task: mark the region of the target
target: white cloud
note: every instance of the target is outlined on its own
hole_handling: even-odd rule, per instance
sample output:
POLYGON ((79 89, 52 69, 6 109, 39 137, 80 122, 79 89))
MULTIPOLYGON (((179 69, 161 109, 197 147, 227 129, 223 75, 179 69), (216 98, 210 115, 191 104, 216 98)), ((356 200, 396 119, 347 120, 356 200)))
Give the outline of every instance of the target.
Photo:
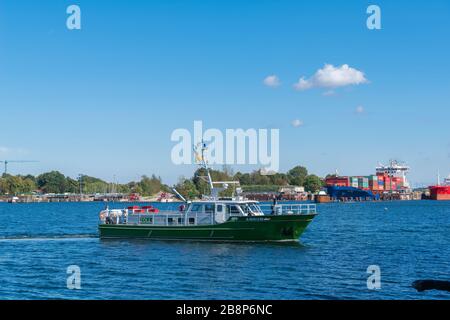
POLYGON ((281 83, 279 79, 276 75, 270 75, 265 78, 263 82, 266 86, 272 87, 276 87, 280 86, 281 83))
POLYGON ((355 111, 357 114, 361 114, 364 113, 365 110, 363 106, 359 105, 360 106, 357 106, 355 111))
POLYGON ((368 82, 363 72, 353 68, 346 64, 336 67, 330 64, 326 64, 323 68, 316 71, 314 75, 308 79, 301 77, 298 82, 293 85, 296 90, 302 91, 317 87, 320 88, 336 88, 351 85, 356 85, 363 84, 368 82))
POLYGON ((293 120, 291 124, 292 124, 292 126, 296 128, 300 127, 304 125, 304 122, 298 119, 294 119, 296 120, 293 120))

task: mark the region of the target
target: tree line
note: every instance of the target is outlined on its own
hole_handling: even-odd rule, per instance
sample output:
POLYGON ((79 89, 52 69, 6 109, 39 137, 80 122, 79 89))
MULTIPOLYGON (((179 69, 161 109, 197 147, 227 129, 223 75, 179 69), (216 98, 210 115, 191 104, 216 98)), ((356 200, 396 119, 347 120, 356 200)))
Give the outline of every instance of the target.
MULTIPOLYGON (((251 173, 240 173, 242 172, 233 173, 231 169, 225 167, 221 170, 209 170, 213 181, 239 181, 240 185, 244 191, 251 192, 277 192, 281 186, 303 186, 307 192, 318 192, 323 185, 323 179, 313 174, 309 174, 307 169, 302 166, 297 166, 285 173, 277 173, 273 175, 264 175, 258 170, 251 173)), ((188 199, 192 199, 197 198, 203 194, 208 194, 209 190, 209 186, 205 178, 207 174, 203 167, 197 170, 192 178, 181 177, 175 187, 179 193, 188 199)), ((222 193, 224 196, 229 195, 234 191, 231 185, 230 188, 222 193)))
POLYGON ((122 193, 127 194, 134 193, 138 193, 145 196, 155 194, 161 191, 167 191, 170 189, 162 183, 161 178, 154 175, 150 177, 146 176, 142 176, 141 180, 137 182, 134 181, 124 184, 109 183, 101 179, 82 174, 78 179, 74 179, 57 171, 51 171, 37 176, 29 175, 16 175, 4 174, 0 179, 0 194, 5 195, 29 194, 33 192, 52 193, 56 194, 71 193, 83 193, 87 194, 102 193, 122 193))
MULTIPOLYGON (((52 193, 60 194, 65 193, 110 193, 114 192, 126 194, 135 193, 145 196, 154 195, 161 191, 170 192, 171 188, 162 182, 161 178, 155 175, 150 176, 142 176, 140 181, 134 181, 122 184, 109 183, 101 179, 82 174, 77 180, 56 171, 51 171, 37 176, 29 175, 16 175, 4 174, 0 179, 0 194, 5 195, 29 194, 33 192, 52 193)), ((302 166, 297 166, 285 173, 279 173, 272 175, 265 175, 258 171, 248 173, 234 172, 226 166, 221 170, 210 170, 213 181, 238 181, 244 191, 253 192, 276 191, 282 186, 303 186, 307 192, 317 192, 323 185, 322 179, 315 175, 309 174, 307 169, 302 166)), ((188 199, 193 199, 209 193, 209 185, 205 178, 207 174, 204 168, 199 168, 191 178, 180 177, 178 183, 174 186, 181 195, 188 199)), ((233 191, 231 184, 229 189, 224 191, 224 195, 230 195, 233 191)))

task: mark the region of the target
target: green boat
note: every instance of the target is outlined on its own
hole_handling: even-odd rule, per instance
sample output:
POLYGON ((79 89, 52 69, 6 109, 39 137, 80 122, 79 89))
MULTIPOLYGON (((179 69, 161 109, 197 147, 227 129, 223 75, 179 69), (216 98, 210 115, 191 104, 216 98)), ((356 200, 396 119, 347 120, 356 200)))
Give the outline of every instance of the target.
POLYGON ((100 212, 99 233, 101 239, 116 238, 132 238, 162 240, 188 240, 223 241, 297 241, 306 228, 316 215, 316 204, 285 204, 262 205, 258 202, 248 200, 243 197, 239 188, 236 189, 237 195, 230 198, 219 198, 219 193, 228 188, 228 184, 239 184, 235 182, 213 182, 210 175, 206 161, 202 160, 202 164, 208 174, 204 179, 210 183, 211 196, 203 196, 202 200, 187 202, 175 189, 174 191, 184 201, 177 210, 167 211, 160 211, 152 206, 140 207, 135 206, 124 209, 106 209, 100 212))
POLYGON ((101 221, 99 225, 100 238, 130 238, 153 239, 182 240, 233 241, 297 241, 305 229, 315 216, 316 212, 314 204, 291 205, 287 206, 281 205, 275 205, 275 215, 265 215, 257 202, 244 200, 224 200, 218 199, 214 201, 196 201, 188 204, 187 208, 181 212, 141 212, 146 209, 137 208, 118 210, 104 210, 101 214, 101 221))

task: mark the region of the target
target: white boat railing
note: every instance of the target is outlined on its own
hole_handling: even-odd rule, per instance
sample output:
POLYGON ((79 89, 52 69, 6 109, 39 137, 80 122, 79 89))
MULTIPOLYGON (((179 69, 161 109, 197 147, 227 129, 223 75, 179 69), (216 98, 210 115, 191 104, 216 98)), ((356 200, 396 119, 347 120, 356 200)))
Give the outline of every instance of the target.
POLYGON ((174 226, 197 225, 210 225, 215 223, 214 217, 214 213, 196 213, 174 212, 142 213, 135 213, 129 214, 125 211, 120 212, 116 210, 105 210, 103 219, 99 219, 101 224, 126 224, 139 225, 143 224, 147 225, 164 226, 174 226))
POLYGON ((278 215, 293 214, 297 215, 308 214, 317 214, 317 209, 315 204, 275 204, 277 205, 262 204, 260 206, 263 213, 269 215, 278 215))

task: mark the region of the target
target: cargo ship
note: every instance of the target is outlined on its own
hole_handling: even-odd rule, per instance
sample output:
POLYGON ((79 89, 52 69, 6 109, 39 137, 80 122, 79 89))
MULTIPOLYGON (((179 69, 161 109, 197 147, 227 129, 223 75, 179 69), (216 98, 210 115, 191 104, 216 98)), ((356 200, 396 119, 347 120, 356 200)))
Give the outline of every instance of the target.
POLYGON ((432 186, 429 187, 430 193, 430 199, 435 200, 450 200, 450 174, 444 181, 443 186, 442 184, 441 186, 439 182, 438 185, 432 186))
POLYGON ((388 165, 379 164, 375 169, 375 174, 367 176, 341 176, 337 173, 326 178, 324 191, 330 196, 332 200, 353 201, 378 200, 381 199, 408 199, 411 192, 410 186, 406 176, 409 170, 408 166, 392 159, 388 165))

